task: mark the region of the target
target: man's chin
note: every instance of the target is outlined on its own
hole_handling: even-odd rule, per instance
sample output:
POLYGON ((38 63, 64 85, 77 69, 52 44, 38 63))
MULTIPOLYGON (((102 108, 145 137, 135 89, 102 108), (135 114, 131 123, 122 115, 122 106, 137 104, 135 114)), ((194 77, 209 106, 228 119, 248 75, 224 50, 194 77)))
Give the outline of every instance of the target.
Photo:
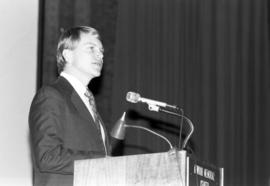
POLYGON ((97 72, 91 75, 93 76, 91 77, 95 78, 101 76, 101 72, 97 72))

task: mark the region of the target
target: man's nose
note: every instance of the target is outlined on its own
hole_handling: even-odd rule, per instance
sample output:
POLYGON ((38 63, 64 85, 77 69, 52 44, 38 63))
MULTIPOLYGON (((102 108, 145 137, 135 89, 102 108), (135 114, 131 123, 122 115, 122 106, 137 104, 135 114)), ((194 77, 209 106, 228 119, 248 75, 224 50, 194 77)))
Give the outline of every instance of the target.
POLYGON ((96 53, 96 57, 99 59, 103 59, 104 56, 102 52, 99 51, 96 53))

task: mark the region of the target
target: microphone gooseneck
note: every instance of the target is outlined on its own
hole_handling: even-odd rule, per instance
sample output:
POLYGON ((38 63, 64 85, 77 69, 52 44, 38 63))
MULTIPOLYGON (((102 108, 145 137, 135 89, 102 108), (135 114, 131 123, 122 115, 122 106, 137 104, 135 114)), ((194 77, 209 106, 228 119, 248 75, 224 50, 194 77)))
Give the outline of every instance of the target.
POLYGON ((125 125, 125 127, 134 128, 141 129, 149 132, 163 139, 167 142, 170 147, 170 149, 173 149, 173 146, 169 140, 164 136, 156 132, 145 127, 133 125, 125 125))

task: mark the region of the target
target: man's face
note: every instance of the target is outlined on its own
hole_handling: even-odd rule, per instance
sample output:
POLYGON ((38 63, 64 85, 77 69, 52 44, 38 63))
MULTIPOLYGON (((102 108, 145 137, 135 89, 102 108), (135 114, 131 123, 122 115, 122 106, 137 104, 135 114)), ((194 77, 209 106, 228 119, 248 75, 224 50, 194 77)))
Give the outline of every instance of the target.
POLYGON ((103 47, 101 41, 93 35, 89 34, 82 33, 80 41, 77 44, 74 50, 72 50, 72 60, 71 64, 73 68, 74 68, 81 73, 86 76, 92 78, 100 76, 103 64, 103 47))

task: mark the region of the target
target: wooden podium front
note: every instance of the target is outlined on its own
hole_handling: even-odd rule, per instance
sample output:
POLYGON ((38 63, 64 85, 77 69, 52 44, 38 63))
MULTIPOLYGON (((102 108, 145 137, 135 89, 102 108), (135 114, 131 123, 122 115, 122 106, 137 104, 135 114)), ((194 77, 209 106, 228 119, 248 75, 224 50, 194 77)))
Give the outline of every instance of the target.
POLYGON ((177 152, 173 150, 172 152, 158 153, 138 155, 134 155, 115 157, 109 157, 96 159, 82 160, 75 161, 74 170, 74 186, 129 186, 134 185, 163 186, 167 185, 176 186, 185 186, 186 178, 185 179, 186 155, 186 151, 181 151, 177 152))
POLYGON ((179 151, 173 150, 168 152, 148 154, 101 158, 97 159, 79 160, 75 161, 74 168, 74 186, 134 186, 132 185, 141 186, 189 186, 196 182, 196 185, 205 186, 219 185, 223 186, 223 169, 219 169, 215 170, 210 168, 204 168, 204 165, 198 164, 197 161, 190 166, 190 158, 187 156, 186 151, 179 151), (191 180, 194 176, 195 182, 191 180), (215 180, 212 181, 212 176, 215 180))

